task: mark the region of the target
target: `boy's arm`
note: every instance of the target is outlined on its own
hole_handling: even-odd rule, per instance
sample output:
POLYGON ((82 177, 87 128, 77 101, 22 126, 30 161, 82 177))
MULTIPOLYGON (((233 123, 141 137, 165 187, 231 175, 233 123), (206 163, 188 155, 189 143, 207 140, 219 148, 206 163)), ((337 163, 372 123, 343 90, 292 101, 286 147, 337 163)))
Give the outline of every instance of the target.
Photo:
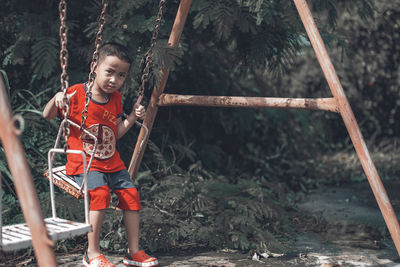
POLYGON ((132 111, 128 117, 124 120, 118 119, 117 122, 117 137, 118 139, 125 135, 127 131, 131 128, 138 118, 143 118, 145 114, 145 110, 143 106, 141 105, 137 106, 139 107, 134 107, 134 111, 132 111))
MULTIPOLYGON (((55 118, 58 114, 58 109, 61 108, 62 108, 63 102, 63 96, 64 96, 63 92, 59 92, 55 94, 55 95, 46 105, 43 111, 43 117, 46 119, 51 119, 55 118)), ((68 101, 75 95, 77 91, 75 91, 72 93, 67 95, 67 99, 68 101)))
POLYGON ((58 113, 58 109, 56 105, 56 99, 58 94, 63 94, 60 92, 58 92, 46 105, 43 111, 43 116, 44 118, 49 120, 54 118, 56 117, 58 113))

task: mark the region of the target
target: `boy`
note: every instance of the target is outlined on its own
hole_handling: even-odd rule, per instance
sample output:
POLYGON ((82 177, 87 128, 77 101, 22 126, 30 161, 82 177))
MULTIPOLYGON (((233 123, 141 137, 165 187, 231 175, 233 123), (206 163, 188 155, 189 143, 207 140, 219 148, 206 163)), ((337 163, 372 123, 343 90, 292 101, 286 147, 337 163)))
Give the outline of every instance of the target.
MULTIPOLYGON (((124 264, 130 266, 158 266, 157 258, 149 257, 143 250, 139 250, 139 211, 141 207, 138 193, 115 147, 117 139, 123 136, 131 127, 135 123, 136 119, 144 116, 144 107, 140 105, 134 107, 134 111, 124 120, 119 116, 123 113, 121 99, 121 95, 118 91, 124 83, 130 69, 131 61, 126 48, 118 44, 112 43, 106 43, 99 50, 98 64, 95 70, 96 76, 92 90, 92 96, 88 111, 88 116, 85 128, 98 137, 98 146, 90 170, 87 183, 90 200, 90 209, 89 216, 93 231, 88 234, 88 248, 83 258, 83 266, 114 266, 101 254, 99 245, 101 228, 106 209, 110 202, 110 189, 116 194, 119 200, 118 208, 122 208, 128 243, 128 253, 123 260, 124 264)), ((78 84, 68 88, 67 95, 70 105, 69 119, 80 125, 82 111, 85 104, 85 93, 87 89, 85 84, 78 84)), ((93 140, 82 134, 76 127, 70 126, 70 135, 68 139, 69 148, 83 150, 88 154, 93 148, 93 140)), ((67 154, 66 173, 74 177, 78 184, 83 184, 83 171, 82 160, 79 155, 67 154)), ((52 119, 58 115, 63 104, 63 92, 58 92, 47 104, 43 112, 44 119, 52 119)))

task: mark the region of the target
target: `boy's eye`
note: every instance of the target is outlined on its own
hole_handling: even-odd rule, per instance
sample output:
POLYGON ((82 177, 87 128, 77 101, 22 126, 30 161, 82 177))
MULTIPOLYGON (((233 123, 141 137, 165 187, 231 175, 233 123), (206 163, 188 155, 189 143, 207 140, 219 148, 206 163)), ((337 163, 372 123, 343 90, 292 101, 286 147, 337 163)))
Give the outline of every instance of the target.
POLYGON ((125 77, 127 75, 124 73, 120 73, 120 77, 125 77))
POLYGON ((107 70, 105 71, 110 74, 114 71, 111 70, 107 70))

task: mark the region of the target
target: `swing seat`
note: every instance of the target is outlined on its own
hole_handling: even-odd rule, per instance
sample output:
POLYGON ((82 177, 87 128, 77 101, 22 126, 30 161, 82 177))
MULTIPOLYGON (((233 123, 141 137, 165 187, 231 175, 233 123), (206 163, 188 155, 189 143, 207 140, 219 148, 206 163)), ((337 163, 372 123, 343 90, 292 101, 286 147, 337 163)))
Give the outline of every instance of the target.
MULTIPOLYGON (((10 251, 28 248, 32 246, 32 239, 28 225, 25 223, 20 224, 16 224, 2 227, 2 235, 0 241, 0 248, 4 251, 10 251)), ((75 222, 59 218, 46 218, 45 222, 49 236, 54 241, 70 238, 74 236, 81 235, 92 231, 90 224, 75 222)))
MULTIPOLYGON (((71 195, 77 199, 83 199, 84 195, 80 187, 71 176, 68 176, 65 171, 65 166, 59 166, 61 167, 53 168, 53 183, 62 190, 71 195)), ((46 170, 44 174, 45 177, 49 180, 50 175, 48 170, 46 170)))

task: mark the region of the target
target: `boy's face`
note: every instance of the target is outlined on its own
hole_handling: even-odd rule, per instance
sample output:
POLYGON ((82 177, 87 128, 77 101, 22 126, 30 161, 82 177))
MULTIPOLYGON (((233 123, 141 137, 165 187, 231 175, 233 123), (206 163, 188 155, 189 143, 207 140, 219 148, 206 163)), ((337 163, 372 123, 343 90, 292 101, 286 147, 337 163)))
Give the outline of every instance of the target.
POLYGON ((106 56, 102 62, 97 66, 96 71, 95 87, 97 87, 99 93, 110 94, 118 90, 124 83, 129 71, 130 64, 122 60, 115 56, 106 56))

